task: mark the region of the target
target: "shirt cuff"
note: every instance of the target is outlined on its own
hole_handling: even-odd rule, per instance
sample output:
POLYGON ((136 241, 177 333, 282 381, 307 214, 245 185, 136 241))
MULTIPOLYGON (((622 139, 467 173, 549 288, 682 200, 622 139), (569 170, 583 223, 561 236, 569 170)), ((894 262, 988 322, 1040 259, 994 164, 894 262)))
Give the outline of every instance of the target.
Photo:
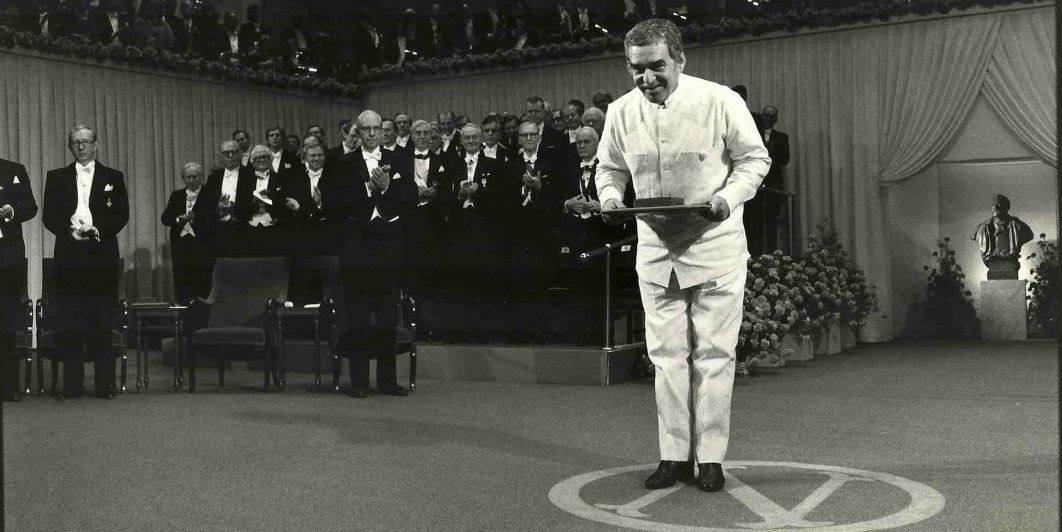
POLYGON ((615 200, 622 205, 623 199, 623 195, 612 186, 607 186, 599 191, 599 201, 602 206, 609 200, 615 200))

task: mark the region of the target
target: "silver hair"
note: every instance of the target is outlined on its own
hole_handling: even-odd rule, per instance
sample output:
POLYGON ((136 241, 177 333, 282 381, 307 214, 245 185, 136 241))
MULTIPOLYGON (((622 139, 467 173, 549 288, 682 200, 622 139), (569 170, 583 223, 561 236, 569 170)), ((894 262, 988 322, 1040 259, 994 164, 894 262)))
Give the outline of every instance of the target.
POLYGON ((182 176, 188 174, 193 171, 197 172, 200 176, 204 175, 204 170, 202 165, 196 162, 189 162, 183 165, 182 172, 182 176))
POLYGON ((250 151, 249 159, 253 159, 252 160, 261 154, 266 154, 272 157, 272 152, 269 148, 264 145, 259 144, 252 147, 250 151))
POLYGON ((582 133, 585 132, 589 133, 593 138, 595 142, 600 142, 600 137, 597 132, 593 127, 589 126, 583 126, 576 129, 576 134, 577 136, 582 133))
POLYGON ((596 116, 603 121, 605 118, 605 113, 599 108, 595 107, 591 107, 585 110, 582 117, 584 121, 588 116, 596 116))
POLYGON ((410 131, 416 130, 421 125, 425 126, 431 129, 431 124, 425 120, 421 119, 418 119, 411 124, 410 131))
POLYGON ((79 131, 86 130, 92 134, 92 139, 94 143, 97 139, 94 129, 86 125, 78 124, 71 129, 68 134, 68 142, 72 140, 72 135, 79 131))
POLYGON ((469 123, 462 127, 461 132, 463 135, 465 131, 466 130, 471 129, 475 130, 477 134, 482 134, 482 131, 480 127, 472 123, 469 123))

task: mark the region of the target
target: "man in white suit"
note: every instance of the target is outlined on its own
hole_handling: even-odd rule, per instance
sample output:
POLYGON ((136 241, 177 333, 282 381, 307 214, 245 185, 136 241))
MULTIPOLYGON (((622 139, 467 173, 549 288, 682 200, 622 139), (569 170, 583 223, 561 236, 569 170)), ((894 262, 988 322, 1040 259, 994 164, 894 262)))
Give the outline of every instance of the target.
POLYGON ((651 19, 639 23, 626 34, 625 50, 628 67, 637 87, 610 104, 599 149, 596 183, 605 220, 614 223, 619 216, 607 212, 622 207, 623 190, 632 178, 637 198, 682 197, 686 204, 703 204, 709 208, 701 213, 670 216, 642 215, 636 220, 639 240, 636 267, 645 312, 647 350, 656 370, 655 382, 661 463, 645 484, 650 489, 668 488, 678 479, 692 479, 694 459, 698 467, 697 486, 704 491, 719 491, 725 482, 721 465, 728 444, 730 407, 735 368, 735 351, 740 328, 748 251, 742 219, 743 203, 753 198, 771 163, 756 126, 740 97, 727 87, 682 74, 685 64, 680 31, 671 21, 651 19))

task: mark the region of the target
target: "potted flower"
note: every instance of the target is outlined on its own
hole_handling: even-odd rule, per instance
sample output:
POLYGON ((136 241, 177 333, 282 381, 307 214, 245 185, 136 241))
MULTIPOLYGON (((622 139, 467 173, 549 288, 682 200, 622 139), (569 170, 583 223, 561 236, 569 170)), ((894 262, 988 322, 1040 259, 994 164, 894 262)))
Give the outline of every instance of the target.
POLYGON ((1059 262, 1058 247, 1056 243, 1047 241, 1045 233, 1040 233, 1040 239, 1037 243, 1040 251, 1029 256, 1030 259, 1039 257, 1039 263, 1031 271, 1033 278, 1028 287, 1028 319, 1031 336, 1037 338, 1059 338, 1059 317, 1062 310, 1062 296, 1059 292, 1059 262))
POLYGON ((797 313, 796 304, 791 300, 792 289, 785 284, 779 269, 781 262, 780 258, 773 255, 763 255, 756 258, 750 258, 745 286, 743 319, 737 348, 739 360, 745 362, 747 366, 768 367, 776 367, 784 365, 787 354, 782 345, 782 339, 797 321, 797 313))

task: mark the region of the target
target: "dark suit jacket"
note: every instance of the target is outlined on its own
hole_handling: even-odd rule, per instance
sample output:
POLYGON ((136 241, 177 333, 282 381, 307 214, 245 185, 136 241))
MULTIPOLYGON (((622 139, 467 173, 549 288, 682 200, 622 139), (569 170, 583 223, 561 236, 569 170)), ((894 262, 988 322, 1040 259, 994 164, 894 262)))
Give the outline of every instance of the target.
POLYGON ((417 204, 417 190, 409 168, 391 152, 381 149, 380 167, 391 166, 391 179, 387 190, 382 194, 375 193, 370 195, 366 188, 370 175, 362 154, 362 150, 356 150, 338 160, 339 171, 348 177, 329 189, 329 210, 336 213, 342 226, 342 243, 339 248, 344 268, 390 270, 395 274, 405 266, 406 248, 404 220, 410 216, 417 204), (379 217, 373 218, 374 210, 379 213, 379 217))
MULTIPOLYGON (((250 183, 241 190, 238 186, 235 210, 242 224, 248 224, 253 216, 258 210, 259 201, 254 197, 257 181, 257 176, 252 169, 250 183)), ((281 223, 290 211, 282 207, 281 181, 279 173, 269 170, 269 176, 266 188, 268 198, 272 201, 272 205, 267 205, 266 210, 276 223, 281 223)))
MULTIPOLYGON (((236 197, 230 199, 238 205, 241 198, 250 198, 254 189, 256 178, 252 169, 248 166, 242 166, 238 167, 239 176, 237 182, 237 188, 236 197)), ((224 175, 224 168, 216 168, 209 176, 207 182, 204 186, 204 192, 211 208, 215 213, 220 198, 222 183, 224 175)), ((233 219, 230 223, 236 225, 240 225, 247 220, 239 218, 244 214, 234 207, 233 214, 233 219)), ((214 221, 220 223, 218 218, 215 214, 214 221)))
MULTIPOLYGON (((268 45, 268 30, 264 25, 257 29, 250 21, 240 25, 238 37, 238 44, 241 55, 250 56, 264 56, 267 52, 266 48, 268 45)), ((226 42, 226 50, 228 46, 226 42)))
POLYGON ((431 58, 441 55, 448 55, 452 49, 452 43, 451 39, 452 33, 448 19, 444 17, 436 18, 437 26, 437 30, 433 37, 431 21, 431 17, 426 16, 418 20, 416 28, 418 52, 421 57, 431 58))
POLYGON ((385 43, 383 32, 379 28, 375 28, 379 39, 378 45, 374 44, 372 36, 369 29, 361 24, 357 24, 352 30, 352 49, 359 64, 367 69, 377 68, 381 65, 383 54, 383 46, 385 43))
POLYGON ((210 240, 212 226, 214 222, 214 207, 216 203, 211 201, 210 194, 205 184, 201 188, 192 211, 192 218, 187 222, 177 221, 178 217, 184 215, 186 210, 186 189, 182 188, 171 193, 168 203, 161 216, 161 223, 165 226, 170 227, 170 240, 171 244, 180 240, 180 235, 186 224, 191 223, 195 238, 205 242, 210 240))
POLYGON ((119 258, 117 236, 127 223, 129 216, 128 197, 123 173, 104 166, 97 161, 90 193, 89 206, 94 225, 99 230, 99 241, 91 240, 80 242, 74 240, 70 230, 71 224, 70 219, 78 206, 75 164, 47 172, 42 219, 45 227, 55 235, 54 259, 57 270, 69 268, 86 268, 115 270, 119 258))
POLYGON ((14 216, 10 221, 0 220, 0 267, 8 267, 20 265, 25 260, 25 247, 22 229, 22 223, 31 219, 37 214, 38 207, 33 195, 27 172, 23 165, 10 161, 0 159, 0 206, 11 205, 14 210, 14 216))
POLYGON ((203 58, 216 59, 223 53, 230 51, 226 33, 215 17, 211 18, 207 16, 196 16, 192 20, 188 33, 189 50, 203 58))
POLYGON ((440 185, 440 193, 444 205, 448 205, 452 229, 448 242, 447 259, 452 266, 460 268, 487 268, 501 266, 507 258, 508 243, 504 237, 504 221, 507 214, 504 202, 504 194, 507 189, 507 179, 504 168, 496 160, 485 156, 480 153, 473 178, 480 188, 472 197, 474 208, 465 208, 459 197, 460 184, 468 179, 465 159, 453 159, 448 168, 445 196, 440 185))
MULTIPOLYGON (((764 180, 763 185, 781 190, 784 190, 784 167, 789 163, 790 155, 790 148, 788 135, 775 129, 771 134, 769 138, 765 143, 772 161, 770 168, 764 180)), ((763 133, 761 130, 761 138, 763 133)))

